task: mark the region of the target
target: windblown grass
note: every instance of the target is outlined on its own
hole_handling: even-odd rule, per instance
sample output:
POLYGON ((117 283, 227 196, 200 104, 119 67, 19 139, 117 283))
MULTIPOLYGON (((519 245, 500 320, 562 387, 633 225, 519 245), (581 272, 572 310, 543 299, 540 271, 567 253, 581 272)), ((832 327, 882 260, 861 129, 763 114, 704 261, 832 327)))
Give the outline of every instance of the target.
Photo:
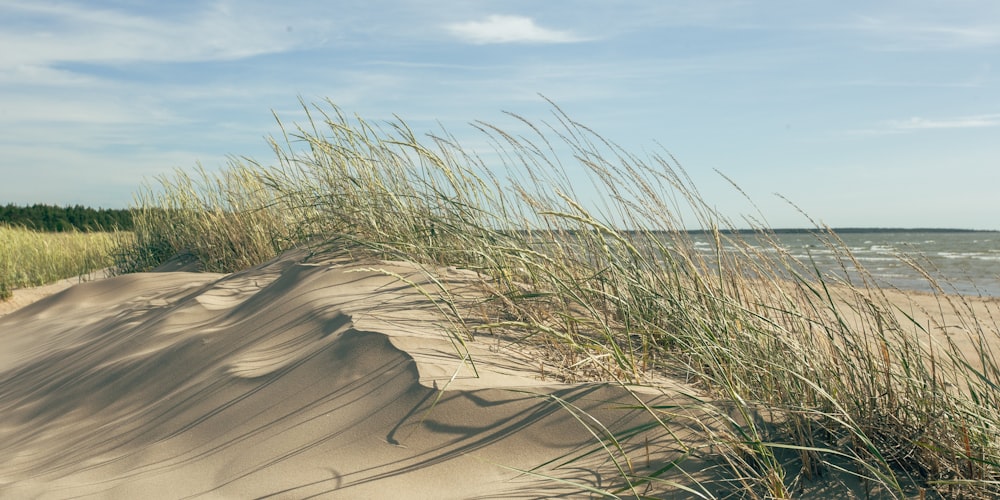
POLYGON ((87 274, 93 271, 109 267, 113 265, 112 251, 117 248, 123 235, 114 233, 102 232, 83 233, 79 232, 53 233, 39 232, 19 227, 13 227, 0 224, 0 301, 9 298, 15 288, 43 285, 62 279, 87 274))
MULTIPOLYGON (((892 497, 926 493, 980 498, 1000 494, 1000 374, 990 346, 997 345, 997 322, 991 318, 976 317, 961 297, 938 295, 938 311, 929 311, 927 323, 911 315, 912 307, 891 301, 832 231, 816 226, 816 241, 837 253, 855 281, 833 278, 784 252, 766 225, 750 217, 740 223, 758 228, 752 242, 722 230, 736 227, 710 207, 674 159, 665 153, 638 158, 553 108, 553 123, 537 125, 513 114, 512 132, 482 121, 474 125, 493 145, 489 162, 445 134, 418 138, 401 120, 377 126, 328 106, 305 106, 310 118, 272 142, 278 164, 266 167, 250 159, 234 159, 222 174, 200 173, 197 181, 180 172, 137 195, 135 244, 120 254, 123 270, 145 269, 177 253, 187 253, 211 270, 230 271, 263 261, 294 245, 309 244, 347 255, 411 260, 429 266, 459 266, 481 272, 484 297, 474 321, 459 321, 469 339, 479 332, 501 330, 525 342, 545 345, 554 360, 564 360, 564 378, 645 382, 649 373, 685 378, 712 394, 711 406, 724 428, 703 427, 724 472, 717 485, 746 497, 790 497, 820 477, 853 477, 862 492, 892 497), (975 350, 966 352, 937 332, 945 310, 958 315, 975 350), (599 206, 584 205, 574 194, 580 178, 588 178, 604 196, 599 206), (711 257, 695 250, 688 228, 706 229, 716 242, 711 257)), ((679 461, 642 475, 620 467, 625 485, 655 484, 666 471, 683 466, 679 461)), ((465 305, 452 302, 450 310, 458 315, 465 305)), ((700 485, 700 495, 718 490, 700 485)), ((442 298, 454 300, 442 285, 442 298)), ((926 273, 933 287, 944 288, 926 273)), ((659 418, 661 409, 645 408, 659 418)))
POLYGON ((210 174, 199 168, 194 177, 178 169, 173 177, 163 175, 157 179, 160 190, 147 186, 137 194, 133 211, 133 239, 117 257, 116 267, 119 272, 147 271, 176 256, 198 260, 203 270, 211 272, 229 272, 245 268, 272 258, 278 252, 303 239, 293 231, 300 225, 300 211, 278 204, 273 190, 264 185, 260 170, 250 169, 235 161, 231 168, 219 174, 210 174))

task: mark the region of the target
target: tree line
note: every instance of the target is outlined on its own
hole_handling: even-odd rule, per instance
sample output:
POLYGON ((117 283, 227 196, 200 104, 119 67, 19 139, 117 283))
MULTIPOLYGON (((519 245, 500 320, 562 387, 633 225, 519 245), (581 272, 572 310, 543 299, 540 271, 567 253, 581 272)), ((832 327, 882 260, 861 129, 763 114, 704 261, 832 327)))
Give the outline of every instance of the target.
POLYGON ((81 231, 88 232, 93 231, 132 230, 132 219, 131 212, 127 209, 110 209, 85 207, 80 205, 62 207, 53 205, 37 204, 26 206, 19 206, 12 204, 0 207, 0 224, 6 224, 14 226, 21 226, 29 229, 52 232, 81 231))

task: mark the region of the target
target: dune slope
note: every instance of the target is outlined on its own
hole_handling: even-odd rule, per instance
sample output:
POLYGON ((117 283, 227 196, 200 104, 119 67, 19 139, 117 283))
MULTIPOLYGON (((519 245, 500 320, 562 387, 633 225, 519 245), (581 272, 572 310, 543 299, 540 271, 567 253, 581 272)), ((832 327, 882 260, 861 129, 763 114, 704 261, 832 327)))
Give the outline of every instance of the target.
MULTIPOLYGON (((346 264, 302 263, 301 255, 289 254, 262 266, 232 275, 176 272, 137 274, 77 285, 3 317, 0 325, 0 497, 82 498, 248 498, 252 497, 409 498, 527 498, 589 495, 587 488, 614 488, 619 479, 616 463, 635 472, 652 471, 681 454, 661 428, 639 432, 649 415, 622 407, 635 404, 635 396, 621 387, 599 384, 557 384, 542 380, 532 359, 503 350, 497 340, 479 339, 466 347, 476 367, 463 360, 466 351, 447 335, 448 323, 428 298, 396 277, 426 283, 417 267, 407 263, 346 264), (606 432, 590 415, 620 437, 629 462, 616 451, 608 455, 594 436, 606 432)), ((470 277, 453 269, 444 277, 458 284, 470 277)), ((652 403, 671 403, 665 395, 646 395, 652 403)), ((673 431, 681 435, 690 433, 679 423, 673 431)))

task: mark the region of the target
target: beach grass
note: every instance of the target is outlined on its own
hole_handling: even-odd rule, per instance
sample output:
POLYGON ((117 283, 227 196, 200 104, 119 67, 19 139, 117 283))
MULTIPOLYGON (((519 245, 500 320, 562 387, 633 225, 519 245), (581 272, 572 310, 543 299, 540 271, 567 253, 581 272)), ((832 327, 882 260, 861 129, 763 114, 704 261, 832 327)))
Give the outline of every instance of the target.
MULTIPOLYGON (((492 146, 489 151, 470 151, 445 132, 419 137, 401 120, 377 124, 346 115, 331 103, 305 106, 307 122, 283 127, 283 135, 273 139, 274 165, 237 157, 221 172, 174 173, 136 194, 135 238, 117 252, 121 271, 145 270, 179 253, 200 261, 207 270, 232 271, 256 264, 298 245, 350 257, 408 260, 427 266, 457 266, 481 273, 482 297, 474 304, 464 303, 441 285, 440 298, 456 318, 464 340, 495 331, 543 348, 557 376, 569 381, 610 380, 623 384, 651 384, 655 375, 682 379, 712 396, 701 402, 723 426, 703 425, 703 439, 712 444, 688 452, 717 454, 718 476, 696 490, 707 497, 719 492, 753 498, 791 497, 822 478, 850 477, 845 492, 897 497, 925 494, 972 498, 1000 495, 1000 373, 991 348, 997 344, 997 316, 977 317, 960 296, 945 295, 933 273, 921 270, 936 293, 935 309, 918 318, 913 305, 891 300, 833 231, 815 223, 816 244, 837 253, 849 279, 828 275, 785 252, 760 216, 733 222, 716 212, 669 153, 636 156, 576 122, 554 105, 549 120, 536 123, 512 114, 507 128, 480 121, 473 125, 492 146), (945 312, 960 318, 963 346, 943 334, 945 312), (687 229, 705 230, 714 242, 711 253, 697 249, 687 229), (753 244, 732 229, 749 226, 756 230, 753 244), (573 194, 584 190, 601 194, 596 205, 573 194)), ((667 471, 683 467, 682 458, 641 474, 622 466, 622 492, 638 484, 656 484, 667 471)), ((656 418, 668 419, 666 410, 639 406, 656 418)))
POLYGON ((0 224, 0 300, 9 298, 15 288, 43 285, 62 279, 84 275, 93 271, 111 267, 114 262, 112 252, 123 244, 128 237, 127 233, 99 232, 41 232, 19 227, 0 224))

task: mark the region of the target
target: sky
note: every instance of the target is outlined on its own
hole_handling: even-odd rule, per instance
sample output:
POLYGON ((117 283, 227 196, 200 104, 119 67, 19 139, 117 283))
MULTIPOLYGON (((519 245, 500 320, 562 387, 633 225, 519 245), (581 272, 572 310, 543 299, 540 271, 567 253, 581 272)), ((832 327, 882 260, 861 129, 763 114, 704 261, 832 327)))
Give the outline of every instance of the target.
POLYGON ((300 103, 330 100, 346 112, 377 122, 399 116, 420 133, 445 129, 473 149, 486 142, 468 123, 481 120, 506 126, 506 110, 538 122, 553 121, 550 99, 573 118, 638 155, 668 151, 681 163, 707 202, 728 217, 761 216, 773 227, 809 227, 809 218, 834 227, 948 227, 1000 230, 1000 2, 993 0, 576 0, 490 0, 451 2, 426 0, 268 1, 0 0, 0 204, 78 204, 108 208, 127 208, 141 184, 178 168, 221 169, 232 156, 249 156, 266 165, 274 161, 265 138, 280 133, 273 114, 290 123, 303 119, 300 103), (750 204, 725 178, 732 179, 754 202, 750 204))

